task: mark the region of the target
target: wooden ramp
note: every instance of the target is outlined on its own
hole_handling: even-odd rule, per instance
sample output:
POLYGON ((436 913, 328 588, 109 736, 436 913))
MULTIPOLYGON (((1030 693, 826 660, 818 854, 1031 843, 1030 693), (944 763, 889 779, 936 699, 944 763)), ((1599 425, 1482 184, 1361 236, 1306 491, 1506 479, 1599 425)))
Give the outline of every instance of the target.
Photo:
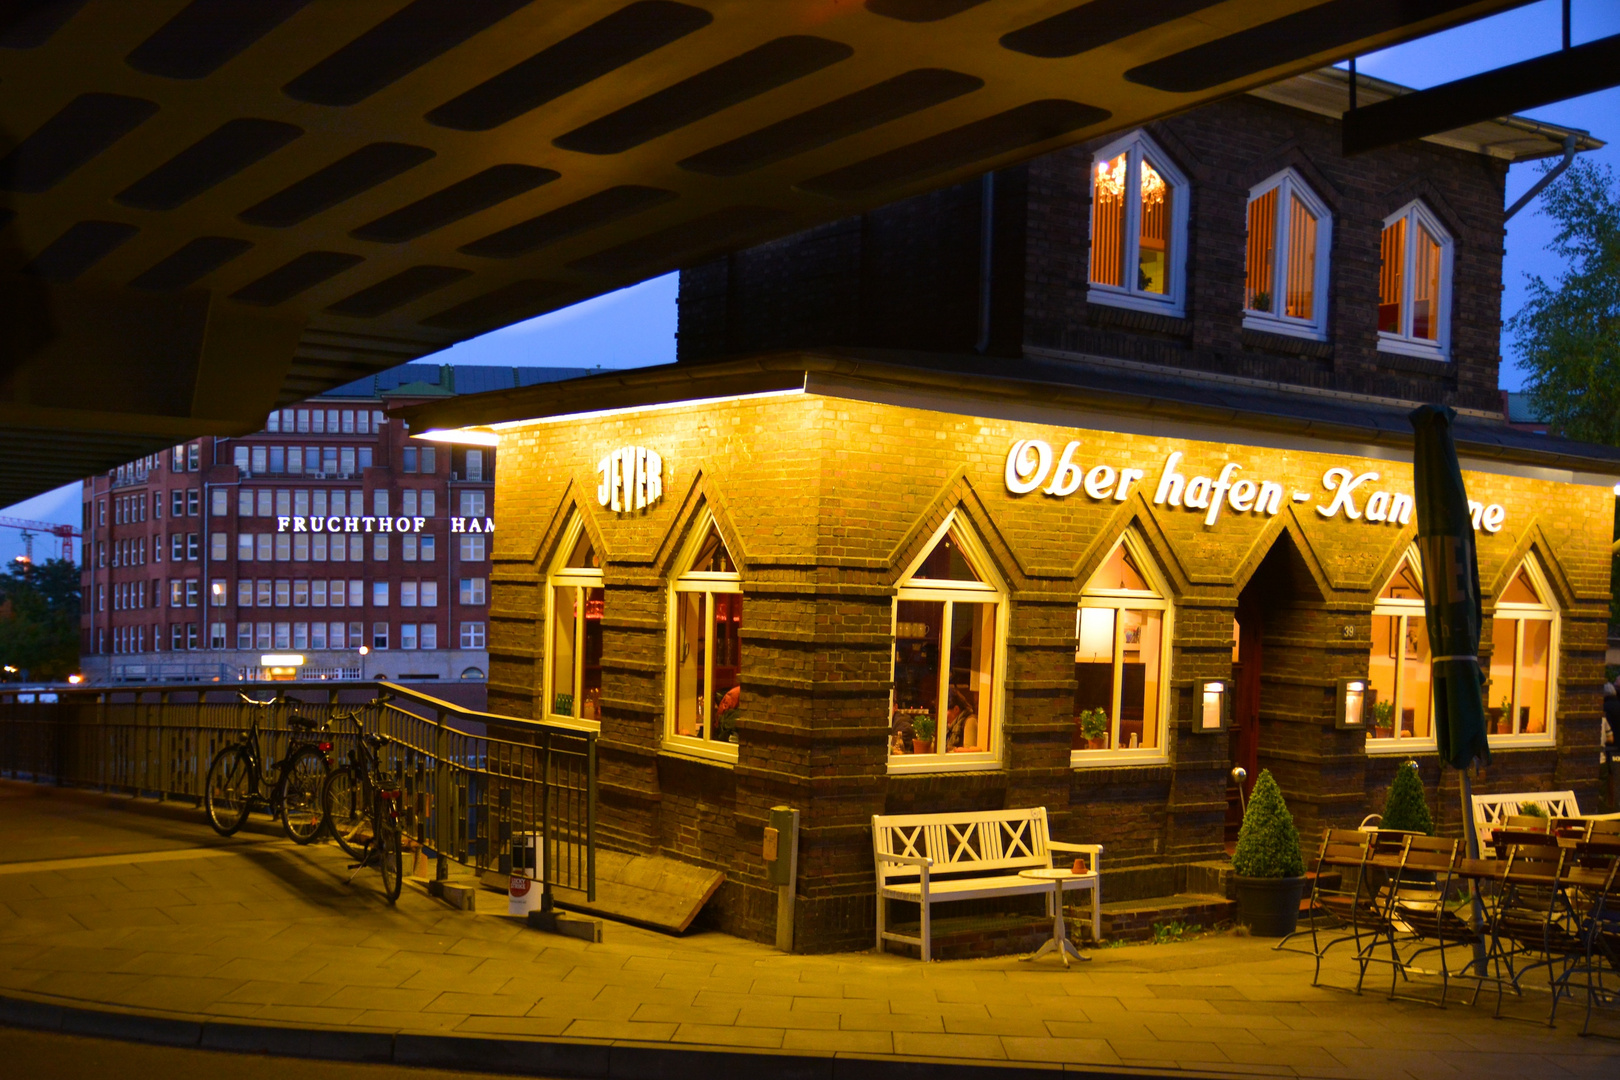
MULTIPOLYGON (((554 902, 561 908, 635 924, 670 933, 685 932, 725 879, 723 873, 662 856, 636 856, 599 849, 596 855, 596 900, 588 902, 583 891, 553 886, 554 902)), ((487 872, 482 876, 486 885, 504 892, 508 881, 504 876, 487 872)))

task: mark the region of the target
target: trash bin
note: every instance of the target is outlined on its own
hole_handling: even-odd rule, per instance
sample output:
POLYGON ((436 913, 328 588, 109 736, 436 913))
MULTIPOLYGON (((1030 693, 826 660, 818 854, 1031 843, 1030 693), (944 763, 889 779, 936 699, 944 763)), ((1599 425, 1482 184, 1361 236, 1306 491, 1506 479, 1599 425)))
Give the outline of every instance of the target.
POLYGON ((508 898, 509 902, 508 911, 510 915, 525 915, 540 908, 542 865, 538 834, 523 833, 512 836, 508 898))

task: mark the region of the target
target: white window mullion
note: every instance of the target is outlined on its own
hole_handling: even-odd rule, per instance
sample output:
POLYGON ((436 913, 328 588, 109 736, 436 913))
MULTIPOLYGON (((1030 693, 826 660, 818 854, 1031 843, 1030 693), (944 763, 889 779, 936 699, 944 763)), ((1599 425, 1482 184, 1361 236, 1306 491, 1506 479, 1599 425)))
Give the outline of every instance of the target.
POLYGON ((1404 708, 1404 698, 1406 690, 1405 644, 1408 627, 1408 616, 1403 614, 1398 617, 1395 647, 1396 658, 1395 667, 1395 699, 1392 717, 1392 738, 1398 740, 1403 738, 1402 719, 1404 708))
POLYGON ((945 723, 949 709, 950 663, 951 645, 953 637, 954 600, 945 600, 944 605, 938 679, 938 694, 935 719, 934 753, 941 753, 946 736, 945 723))
POLYGON ((572 716, 579 719, 582 715, 582 706, 584 694, 583 679, 585 636, 585 605, 588 592, 586 588, 577 586, 573 590, 575 594, 574 621, 575 650, 574 655, 574 690, 572 716))
POLYGON ((1123 666, 1123 617, 1124 609, 1116 604, 1114 608, 1113 631, 1113 671, 1111 701, 1111 735, 1109 749, 1116 750, 1120 748, 1120 718, 1122 698, 1123 666))
POLYGON ((1415 289, 1414 277, 1418 222, 1415 213, 1409 212, 1405 218, 1403 253, 1401 332, 1403 337, 1409 338, 1413 337, 1415 289))
POLYGON ((1288 211, 1290 195, 1289 181, 1286 177, 1277 187, 1276 218, 1274 226, 1273 280, 1271 316, 1282 318, 1286 310, 1285 295, 1286 290, 1287 256, 1289 250, 1289 231, 1291 227, 1291 215, 1288 211))
POLYGON ((1514 621, 1515 630, 1514 659, 1512 670, 1512 703, 1511 730, 1514 735, 1520 734, 1520 695, 1522 683, 1523 653, 1526 620, 1518 619, 1514 621))
POLYGON ((1124 192, 1125 210, 1124 235, 1121 245, 1123 264, 1121 268, 1121 283, 1127 292, 1139 294, 1138 279, 1140 258, 1141 178, 1142 151, 1139 145, 1132 147, 1128 153, 1124 192))
POLYGON ((713 693, 714 621, 714 593, 706 589, 702 594, 704 598, 703 608, 705 618, 703 631, 704 657, 701 692, 699 698, 699 737, 705 741, 709 741, 712 709, 711 704, 713 693))

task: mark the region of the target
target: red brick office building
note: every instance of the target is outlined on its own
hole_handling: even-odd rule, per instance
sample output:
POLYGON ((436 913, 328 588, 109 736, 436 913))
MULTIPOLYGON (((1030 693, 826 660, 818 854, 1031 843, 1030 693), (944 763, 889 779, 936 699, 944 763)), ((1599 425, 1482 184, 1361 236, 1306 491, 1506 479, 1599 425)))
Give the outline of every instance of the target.
POLYGON ((266 654, 300 654, 302 678, 389 678, 401 681, 483 680, 487 673, 488 568, 495 462, 494 448, 449 446, 411 439, 408 426, 384 415, 397 404, 565 377, 572 370, 459 367, 413 363, 272 413, 263 431, 243 438, 200 438, 83 481, 82 671, 90 683, 270 678, 266 654))

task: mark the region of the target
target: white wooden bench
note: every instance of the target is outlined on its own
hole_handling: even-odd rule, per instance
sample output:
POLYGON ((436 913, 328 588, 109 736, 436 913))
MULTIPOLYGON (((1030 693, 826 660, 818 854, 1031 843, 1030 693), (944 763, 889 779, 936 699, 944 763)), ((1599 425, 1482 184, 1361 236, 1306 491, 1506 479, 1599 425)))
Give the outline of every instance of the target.
POLYGON ((877 881, 877 949, 882 952, 886 940, 918 945, 924 963, 930 960, 932 904, 1038 893, 1048 895, 1048 915, 1054 890, 1051 881, 1018 876, 1021 870, 1053 867, 1053 852, 1063 854, 1058 866, 1070 864, 1074 855, 1088 856, 1088 873, 1061 881, 1062 892, 1089 891, 1091 895, 1091 931, 1093 941, 1100 941, 1100 845, 1063 843, 1050 840, 1045 807, 999 811, 873 816, 873 834, 877 881), (889 899, 919 903, 921 918, 919 938, 888 931, 886 913, 889 899))
POLYGON ((1577 817, 1580 813, 1574 791, 1567 790, 1555 792, 1530 792, 1477 795, 1471 797, 1476 834, 1481 844, 1488 842, 1494 828, 1505 825, 1508 817, 1522 813, 1522 807, 1535 804, 1549 817, 1577 817))

